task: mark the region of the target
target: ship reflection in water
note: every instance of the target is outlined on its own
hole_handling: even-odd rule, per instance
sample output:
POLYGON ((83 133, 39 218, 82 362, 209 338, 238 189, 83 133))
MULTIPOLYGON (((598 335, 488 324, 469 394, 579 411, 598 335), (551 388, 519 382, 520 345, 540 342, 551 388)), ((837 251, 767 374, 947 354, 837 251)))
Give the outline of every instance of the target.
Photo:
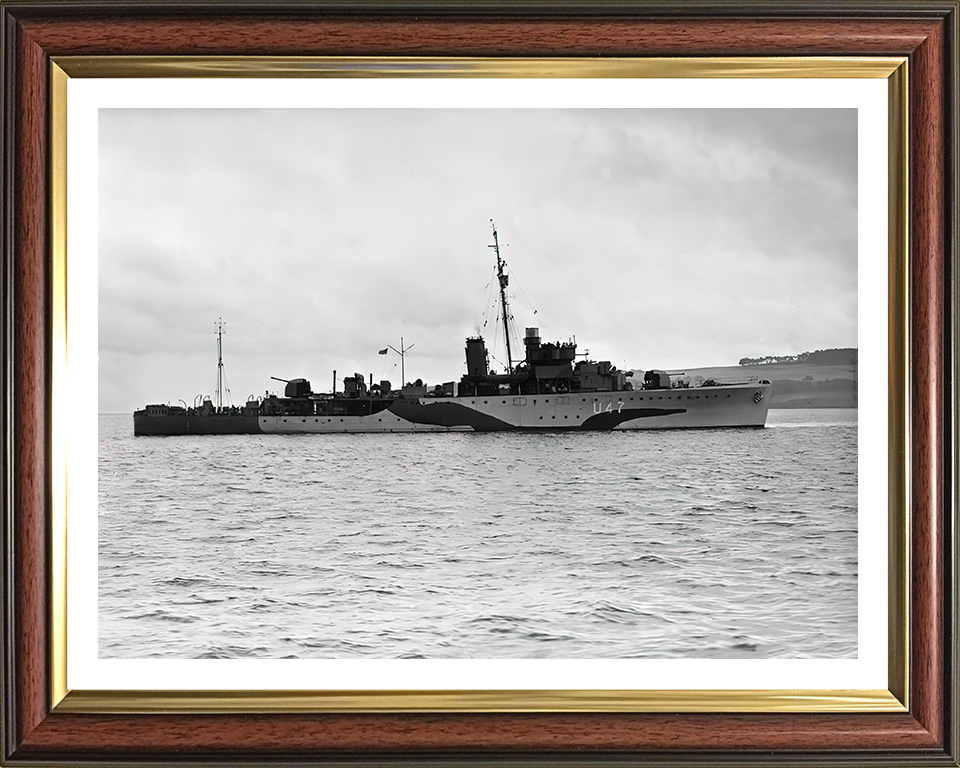
MULTIPOLYGON (((480 336, 466 339, 466 373, 459 381, 428 387, 419 380, 395 390, 389 381, 367 383, 361 374, 345 377, 342 392, 315 393, 306 378, 286 379, 283 398, 273 394, 238 407, 222 406, 222 322, 218 320, 218 386, 216 403, 208 399, 197 407, 150 405, 134 413, 134 435, 274 433, 493 431, 530 430, 591 430, 723 427, 764 427, 769 409, 771 382, 757 378, 723 382, 709 379, 698 386, 660 370, 645 371, 640 382, 632 371, 619 370, 608 361, 577 360, 576 342, 543 342, 536 327, 527 328, 524 339, 525 355, 521 361, 513 361, 508 321, 502 323, 508 363, 503 374, 491 371, 485 340, 480 336)), ((509 280, 493 226, 502 318, 512 319, 506 293, 509 280)))

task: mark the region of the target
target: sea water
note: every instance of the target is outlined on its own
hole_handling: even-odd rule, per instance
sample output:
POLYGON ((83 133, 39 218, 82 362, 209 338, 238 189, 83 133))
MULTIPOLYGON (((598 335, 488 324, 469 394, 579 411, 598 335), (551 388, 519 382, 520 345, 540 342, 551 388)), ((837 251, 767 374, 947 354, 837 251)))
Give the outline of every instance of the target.
POLYGON ((101 658, 852 658, 857 656, 857 410, 771 410, 766 428, 619 432, 282 435, 134 437, 132 415, 102 415, 99 420, 98 611, 101 658))

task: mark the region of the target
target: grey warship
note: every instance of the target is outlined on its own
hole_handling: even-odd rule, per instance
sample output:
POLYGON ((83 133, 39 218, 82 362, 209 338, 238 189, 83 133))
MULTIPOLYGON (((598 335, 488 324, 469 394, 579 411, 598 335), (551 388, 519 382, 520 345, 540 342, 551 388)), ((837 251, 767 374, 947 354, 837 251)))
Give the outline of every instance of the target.
MULTIPOLYGON (((697 386, 661 370, 649 370, 638 376, 634 372, 621 370, 608 361, 578 360, 576 341, 542 341, 538 327, 525 328, 523 359, 513 360, 509 327, 508 277, 500 250, 497 229, 493 224, 493 248, 496 254, 502 322, 507 358, 506 372, 491 372, 485 339, 481 336, 468 337, 465 343, 466 373, 458 380, 429 387, 419 380, 395 389, 389 381, 374 382, 358 373, 343 378, 343 390, 316 394, 307 378, 279 379, 285 384, 283 396, 274 394, 238 407, 226 408, 209 400, 194 408, 151 404, 134 414, 135 435, 180 435, 187 434, 502 431, 528 430, 583 431, 765 426, 772 388, 770 382, 756 377, 728 382, 708 380, 697 386)), ((217 362, 222 375, 222 358, 217 362)))

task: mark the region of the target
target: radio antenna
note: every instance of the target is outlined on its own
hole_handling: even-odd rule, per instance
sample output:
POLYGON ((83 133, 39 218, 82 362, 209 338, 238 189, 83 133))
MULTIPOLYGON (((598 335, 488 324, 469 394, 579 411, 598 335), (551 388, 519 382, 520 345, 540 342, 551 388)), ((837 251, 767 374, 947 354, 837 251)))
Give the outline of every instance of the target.
POLYGON ((222 409, 223 401, 223 388, 224 376, 222 354, 222 336, 225 332, 225 327, 226 323, 222 319, 222 314, 215 323, 215 332, 217 336, 218 366, 217 386, 216 391, 216 405, 218 413, 222 409))

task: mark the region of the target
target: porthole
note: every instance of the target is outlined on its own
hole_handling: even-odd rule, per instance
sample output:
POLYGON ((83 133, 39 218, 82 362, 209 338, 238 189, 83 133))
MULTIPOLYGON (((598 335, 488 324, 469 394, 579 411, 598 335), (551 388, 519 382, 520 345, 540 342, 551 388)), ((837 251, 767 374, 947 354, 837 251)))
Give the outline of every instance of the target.
POLYGON ((483 400, 484 404, 488 404, 488 401, 484 401, 483 400))

